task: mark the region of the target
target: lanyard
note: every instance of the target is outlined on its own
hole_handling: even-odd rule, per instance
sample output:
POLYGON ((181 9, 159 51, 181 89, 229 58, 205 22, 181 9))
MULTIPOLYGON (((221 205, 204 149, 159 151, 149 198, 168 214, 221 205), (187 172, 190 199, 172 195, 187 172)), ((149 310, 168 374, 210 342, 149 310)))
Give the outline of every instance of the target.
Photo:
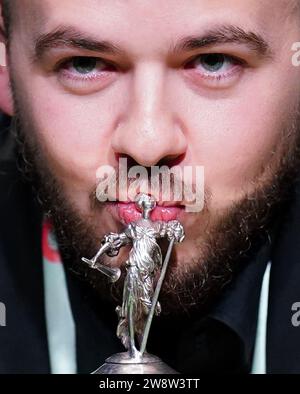
POLYGON ((269 289, 271 266, 271 261, 267 265, 263 278, 259 304, 258 319, 256 334, 256 338, 255 342, 254 353, 251 374, 266 374, 266 349, 267 327, 268 306, 269 296, 269 289))
POLYGON ((43 269, 45 300, 46 324, 50 361, 51 373, 56 374, 73 374, 77 372, 76 357, 76 334, 74 321, 70 304, 64 269, 63 267, 55 238, 53 234, 51 223, 46 219, 43 224, 42 233, 43 269))

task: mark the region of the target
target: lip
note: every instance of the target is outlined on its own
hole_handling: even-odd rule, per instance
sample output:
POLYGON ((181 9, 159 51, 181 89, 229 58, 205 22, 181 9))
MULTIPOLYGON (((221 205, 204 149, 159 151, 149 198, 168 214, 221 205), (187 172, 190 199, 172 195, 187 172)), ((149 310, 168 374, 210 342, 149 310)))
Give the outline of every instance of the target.
MULTIPOLYGON (((136 209, 135 203, 127 202, 129 203, 122 203, 119 202, 115 203, 110 203, 108 207, 110 211, 117 219, 125 224, 138 221, 142 216, 141 212, 136 209)), ((167 222, 172 220, 176 220, 184 210, 184 206, 174 205, 157 205, 150 214, 150 219, 153 221, 163 221, 167 222)))

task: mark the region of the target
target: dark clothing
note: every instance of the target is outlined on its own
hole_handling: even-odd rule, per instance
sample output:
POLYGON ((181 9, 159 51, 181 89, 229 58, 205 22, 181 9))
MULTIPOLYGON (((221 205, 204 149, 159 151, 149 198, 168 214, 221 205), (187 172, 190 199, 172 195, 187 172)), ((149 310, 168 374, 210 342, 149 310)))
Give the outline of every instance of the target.
MULTIPOLYGON (((295 200, 281 224, 275 245, 268 245, 262 248, 254 260, 249 262, 223 293, 205 317, 194 314, 189 318, 168 319, 163 317, 155 319, 148 349, 180 372, 201 373, 213 372, 238 373, 250 373, 256 332, 259 299, 264 272, 268 261, 272 261, 270 282, 267 345, 267 373, 300 373, 300 328, 292 325, 292 305, 300 300, 300 233, 299 229, 300 217, 300 199, 296 191, 295 200)), ((30 186, 22 180, 16 165, 14 140, 9 132, 9 119, 5 118, 0 127, 0 301, 6 305, 7 315, 7 327, 0 327, 0 373, 50 373, 45 317, 41 243, 41 232, 42 214, 34 199, 30 186)), ((94 296, 90 288, 71 273, 66 271, 71 306, 76 327, 77 355, 78 373, 89 373, 97 368, 109 355, 124 350, 116 337, 117 317, 111 305, 105 305, 94 296)))

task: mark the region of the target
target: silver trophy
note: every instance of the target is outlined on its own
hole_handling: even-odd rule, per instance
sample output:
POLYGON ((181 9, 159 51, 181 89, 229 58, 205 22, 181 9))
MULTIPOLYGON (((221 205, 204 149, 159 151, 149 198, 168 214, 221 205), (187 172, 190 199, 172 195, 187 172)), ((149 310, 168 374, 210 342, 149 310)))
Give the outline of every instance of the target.
POLYGON ((184 241, 184 230, 179 221, 175 220, 167 222, 150 220, 150 212, 156 207, 156 201, 150 196, 140 193, 135 200, 137 208, 141 211, 142 215, 141 219, 128 225, 121 234, 111 233, 105 236, 97 253, 92 259, 82 258, 91 268, 96 269, 108 277, 111 282, 116 282, 120 277, 122 271, 118 268, 113 268, 102 265, 97 261, 104 253, 111 257, 118 255, 120 248, 128 244, 132 245, 126 264, 126 276, 124 281, 122 305, 115 308, 118 316, 117 336, 127 351, 110 356, 103 365, 94 372, 94 374, 168 374, 176 372, 157 357, 148 353, 146 347, 151 325, 154 315, 160 315, 161 307, 158 301, 159 295, 167 269, 174 243, 184 241), (161 249, 157 242, 158 238, 167 238, 169 242, 168 250, 163 262, 161 249), (158 274, 159 279, 154 289, 154 279, 158 274))

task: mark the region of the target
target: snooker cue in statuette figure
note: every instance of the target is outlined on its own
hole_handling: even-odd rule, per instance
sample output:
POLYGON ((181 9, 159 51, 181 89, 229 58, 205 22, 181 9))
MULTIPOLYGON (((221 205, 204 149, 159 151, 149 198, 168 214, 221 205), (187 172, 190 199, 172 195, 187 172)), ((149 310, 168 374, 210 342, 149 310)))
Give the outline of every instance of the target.
POLYGON ((165 364, 157 357, 147 353, 146 348, 148 338, 153 317, 160 314, 161 309, 158 299, 170 258, 174 243, 184 241, 184 229, 179 221, 175 220, 167 222, 150 220, 150 213, 157 206, 154 198, 145 194, 139 194, 135 200, 136 206, 143 216, 137 221, 129 224, 121 234, 111 233, 105 236, 97 253, 91 260, 82 258, 91 268, 96 269, 109 278, 112 282, 116 282, 120 277, 122 271, 118 268, 112 268, 99 264, 98 260, 104 253, 111 257, 118 255, 120 248, 128 244, 132 245, 126 264, 126 276, 124 281, 122 305, 116 308, 119 320, 117 330, 117 335, 127 351, 112 356, 94 373, 101 374, 109 373, 113 374, 164 373, 177 373, 165 364), (157 241, 161 238, 166 238, 170 242, 163 262, 161 249, 157 241), (157 275, 160 276, 154 289, 154 280, 157 275))

